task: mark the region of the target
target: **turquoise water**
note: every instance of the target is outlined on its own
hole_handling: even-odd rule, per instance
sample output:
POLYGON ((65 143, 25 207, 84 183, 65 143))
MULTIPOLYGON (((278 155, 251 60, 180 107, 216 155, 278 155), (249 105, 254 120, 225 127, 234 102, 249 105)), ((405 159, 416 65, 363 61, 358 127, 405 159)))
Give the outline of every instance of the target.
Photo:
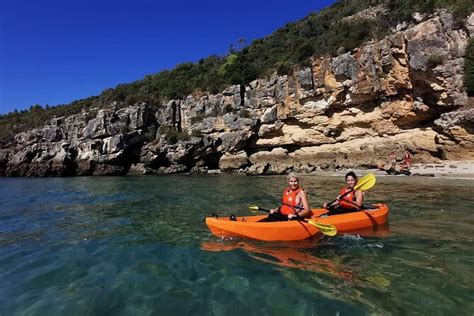
MULTIPOLYGON (((216 211, 220 216, 247 215, 246 206, 253 203, 268 208, 276 205, 285 185, 284 176, 258 177, 218 175, 211 176, 105 177, 26 179, 0 178, 0 315, 243 315, 386 315, 415 314, 438 315, 471 315, 474 310, 474 254, 473 231, 474 181, 408 177, 379 177, 376 186, 365 194, 368 202, 386 201, 391 208, 389 229, 369 234, 350 234, 306 242, 286 244, 236 240, 221 240, 209 234, 203 218, 216 211)), ((311 207, 318 207, 322 202, 333 198, 343 179, 332 177, 304 176, 302 183, 309 195, 311 207)))

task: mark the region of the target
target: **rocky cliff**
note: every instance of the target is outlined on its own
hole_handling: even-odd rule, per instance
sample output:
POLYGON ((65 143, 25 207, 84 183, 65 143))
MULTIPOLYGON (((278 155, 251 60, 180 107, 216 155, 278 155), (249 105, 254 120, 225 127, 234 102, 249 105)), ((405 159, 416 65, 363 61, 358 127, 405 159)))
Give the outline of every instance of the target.
POLYGON ((414 154, 415 162, 431 162, 442 159, 474 159, 474 106, 472 98, 468 98, 463 88, 464 54, 469 38, 474 36, 474 13, 467 19, 462 27, 454 25, 452 16, 446 12, 440 12, 433 16, 420 17, 417 25, 399 25, 392 35, 340 56, 313 59, 311 67, 295 69, 292 75, 259 79, 246 86, 231 86, 218 95, 191 95, 183 100, 171 100, 154 113, 144 103, 116 110, 112 104, 109 109, 93 110, 77 115, 52 119, 44 127, 16 135, 15 140, 0 151, 0 176, 43 176, 149 174, 185 172, 205 172, 210 169, 251 174, 285 173, 291 170, 306 172, 321 169, 344 167, 373 167, 387 156, 388 152, 407 150, 414 154))

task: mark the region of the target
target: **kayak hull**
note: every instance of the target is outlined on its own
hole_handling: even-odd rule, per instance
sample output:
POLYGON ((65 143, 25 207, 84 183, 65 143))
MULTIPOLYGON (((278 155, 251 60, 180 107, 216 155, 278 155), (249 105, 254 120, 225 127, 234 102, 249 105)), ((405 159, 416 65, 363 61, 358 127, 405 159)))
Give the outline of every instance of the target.
POLYGON ((206 218, 206 223, 210 230, 215 236, 222 237, 237 237, 248 238, 265 241, 287 241, 302 240, 310 238, 318 233, 319 229, 314 226, 302 221, 263 222, 257 222, 260 220, 267 217, 266 215, 259 215, 255 216, 237 217, 235 221, 231 221, 227 218, 221 218, 217 219, 213 217, 206 218))
POLYGON ((368 210, 364 210, 362 211, 317 218, 316 217, 315 221, 323 224, 331 224, 337 227, 338 232, 345 232, 357 230, 365 228, 376 228, 385 224, 388 222, 389 208, 386 204, 374 204, 378 209, 368 210))
MULTIPOLYGON (((294 241, 307 239, 321 233, 318 228, 303 221, 260 222, 257 222, 267 216, 265 215, 259 215, 255 216, 248 216, 236 217, 236 221, 232 221, 227 218, 220 218, 210 217, 206 218, 206 224, 214 236, 223 237, 237 237, 254 239, 264 241, 294 241)), ((328 211, 320 208, 312 210, 314 215, 311 219, 316 222, 324 224, 330 224, 336 226, 338 232, 345 232, 367 228, 376 228, 387 223, 388 219, 389 207, 385 204, 375 204, 376 209, 355 212, 324 217, 318 217, 328 211)))

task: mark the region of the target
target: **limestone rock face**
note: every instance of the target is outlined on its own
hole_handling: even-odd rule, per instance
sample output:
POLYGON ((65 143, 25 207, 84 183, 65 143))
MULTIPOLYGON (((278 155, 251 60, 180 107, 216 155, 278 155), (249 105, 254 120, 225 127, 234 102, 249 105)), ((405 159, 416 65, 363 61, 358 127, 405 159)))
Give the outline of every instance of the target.
POLYGON ((290 165, 291 155, 289 155, 287 150, 279 147, 273 149, 270 151, 263 151, 257 152, 249 157, 251 164, 252 162, 252 167, 250 168, 249 173, 254 174, 258 173, 275 174, 279 174, 284 173, 292 167, 290 165), (263 172, 257 172, 258 170, 263 172))
POLYGON ((235 154, 227 153, 226 153, 220 158, 219 163, 219 169, 223 171, 233 171, 238 170, 244 167, 249 164, 249 159, 245 151, 241 151, 235 154))
POLYGON ((44 176, 87 175, 114 175, 125 174, 133 161, 137 160, 140 149, 147 138, 145 133, 148 127, 156 128, 156 120, 154 116, 146 106, 141 105, 117 110, 99 110, 95 116, 86 121, 90 113, 85 113, 65 118, 55 118, 44 127, 16 135, 14 143, 8 148, 1 151, 0 160, 0 170, 2 175, 13 176, 44 176))
MULTIPOLYGON (((144 104, 127 106, 115 104, 106 109, 92 109, 73 116, 54 118, 41 127, 15 136, 14 141, 0 151, 0 176, 100 175, 149 174, 188 172, 205 172, 218 169, 228 172, 245 172, 249 174, 281 174, 292 170, 306 172, 323 169, 347 167, 374 167, 392 151, 411 151, 415 162, 434 162, 440 159, 474 159, 474 104, 463 88, 464 54, 469 38, 474 36, 474 13, 469 16, 462 27, 453 22, 453 17, 444 10, 429 17, 417 16, 417 24, 402 23, 394 29, 394 33, 379 41, 372 41, 350 52, 333 57, 314 58, 309 66, 294 69, 291 75, 279 76, 275 74, 267 78, 255 80, 246 86, 234 85, 217 94, 196 93, 181 100, 169 100, 154 113, 144 104)), ((376 12, 369 11, 364 13, 369 17, 376 12)), ((384 12, 382 5, 376 11, 384 12)))
POLYGON ((474 152, 472 146, 474 143, 474 108, 462 110, 442 114, 441 117, 434 122, 436 126, 440 131, 438 138, 438 146, 443 153, 445 158, 453 160, 470 159, 474 158, 474 152))

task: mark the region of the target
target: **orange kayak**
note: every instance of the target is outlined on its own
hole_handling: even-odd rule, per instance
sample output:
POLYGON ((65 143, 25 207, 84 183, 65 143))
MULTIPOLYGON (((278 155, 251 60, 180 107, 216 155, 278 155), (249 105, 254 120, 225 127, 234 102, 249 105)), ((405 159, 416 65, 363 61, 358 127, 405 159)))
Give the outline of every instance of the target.
MULTIPOLYGON (((236 221, 232 221, 228 218, 224 218, 206 217, 206 224, 210 230, 215 236, 222 237, 236 237, 247 238, 265 241, 292 241, 308 239, 320 233, 318 228, 303 221, 260 222, 259 221, 268 215, 258 215, 256 216, 248 216, 236 217, 236 221)), ((324 224, 331 224, 335 226, 339 232, 345 232, 368 228, 374 229, 387 223, 388 219, 389 207, 385 204, 374 204, 375 209, 365 210, 355 212, 324 217, 319 217, 328 211, 324 209, 312 209, 313 215, 312 220, 324 224)))

